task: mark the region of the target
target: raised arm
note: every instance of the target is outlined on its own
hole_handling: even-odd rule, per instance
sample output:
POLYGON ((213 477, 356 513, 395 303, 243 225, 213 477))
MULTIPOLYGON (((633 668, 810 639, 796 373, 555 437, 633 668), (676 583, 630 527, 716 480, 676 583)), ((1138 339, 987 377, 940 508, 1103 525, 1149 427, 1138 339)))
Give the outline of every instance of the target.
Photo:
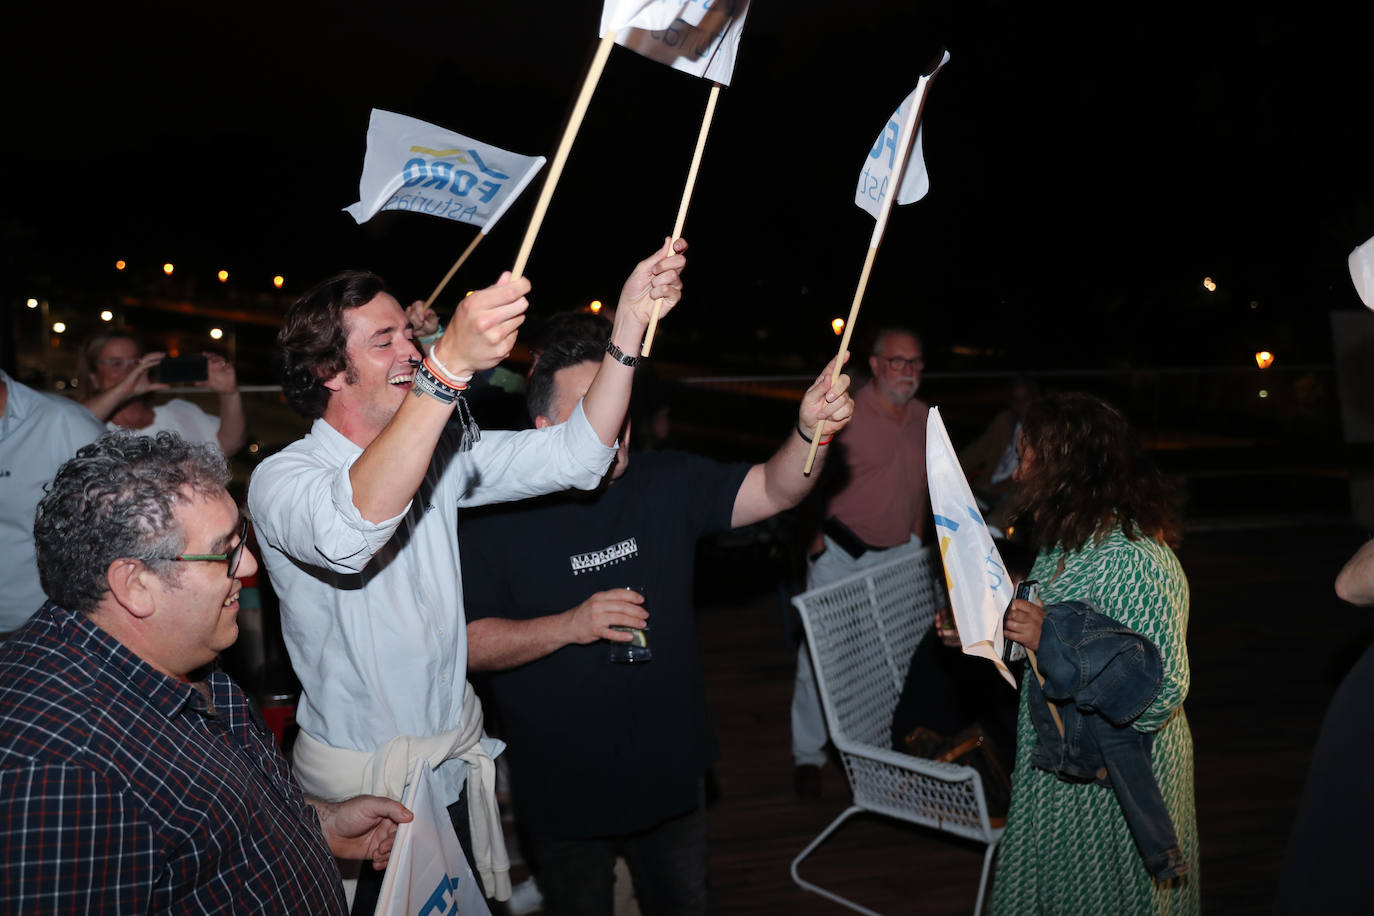
MULTIPOLYGON (((454 405, 411 393, 350 469, 354 504, 367 521, 378 522, 400 515, 420 485, 454 405)), ((455 377, 464 378, 495 365, 509 355, 528 306, 529 281, 525 278, 512 279, 507 271, 494 286, 475 292, 461 301, 448 327, 432 349, 442 365, 455 377)), ((397 336, 383 344, 414 349, 403 312, 397 309, 400 326, 394 330, 397 336)))
POLYGON ((591 643, 603 638, 615 641, 628 641, 633 638, 630 634, 611 629, 612 626, 644 627, 649 615, 642 607, 644 599, 638 592, 622 588, 595 593, 576 607, 562 613, 525 620, 491 617, 474 620, 467 625, 468 649, 468 665, 471 670, 494 671, 513 668, 548 655, 567 645, 591 643))
POLYGON ((117 383, 109 388, 96 393, 82 403, 97 419, 104 423, 126 402, 145 393, 167 389, 168 385, 151 382, 148 377, 149 370, 163 360, 166 354, 160 351, 145 354, 134 368, 117 383))
POLYGON ((1370 540, 1363 545, 1346 563, 1336 578, 1335 589, 1338 596, 1343 600, 1352 604, 1362 606, 1374 606, 1374 540, 1370 540))
MULTIPOLYGON (((613 324, 611 339, 627 357, 634 358, 639 354, 655 301, 663 298, 662 317, 680 300, 682 291, 681 274, 686 265, 687 241, 666 239, 664 245, 654 254, 637 265, 623 286, 613 324)), ((633 369, 607 353, 584 399, 584 410, 588 420, 604 444, 611 445, 616 441, 629 405, 633 369)))
POLYGON ((206 352, 207 366, 207 380, 197 383, 197 387, 206 387, 218 393, 220 403, 218 441, 221 451, 227 456, 231 456, 244 446, 246 438, 246 421, 241 394, 238 389, 235 369, 231 363, 217 354, 206 352))
POLYGON ((833 386, 829 383, 834 365, 833 359, 804 394, 799 411, 797 428, 789 432, 781 446, 767 462, 753 466, 749 471, 737 494, 730 524, 736 528, 765 519, 800 503, 815 485, 829 449, 829 439, 846 426, 853 414, 853 403, 848 391, 850 379, 843 373, 833 386), (811 444, 808 437, 814 437, 816 428, 822 419, 826 422, 822 444, 817 453, 817 464, 810 475, 801 473, 811 444))

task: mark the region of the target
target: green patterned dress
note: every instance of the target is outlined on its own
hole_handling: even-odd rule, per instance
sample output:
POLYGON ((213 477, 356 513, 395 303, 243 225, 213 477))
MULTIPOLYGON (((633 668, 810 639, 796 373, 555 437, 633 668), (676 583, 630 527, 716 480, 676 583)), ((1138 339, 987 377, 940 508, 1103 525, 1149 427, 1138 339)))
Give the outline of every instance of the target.
POLYGON ((1036 738, 1022 689, 1011 806, 995 872, 991 912, 1004 916, 1011 914, 1196 914, 1200 911, 1198 843, 1194 797, 1194 756, 1190 731, 1182 706, 1191 682, 1185 640, 1189 606, 1188 584, 1177 558, 1167 546, 1149 539, 1129 540, 1117 527, 1100 545, 1091 540, 1076 554, 1057 548, 1040 553, 1031 575, 1040 582, 1040 598, 1045 605, 1072 599, 1090 599, 1107 615, 1154 641, 1164 661, 1162 692, 1133 726, 1154 731, 1153 770, 1192 873, 1168 886, 1157 885, 1148 875, 1112 790, 1095 784, 1072 784, 1031 766, 1030 757, 1036 738), (1055 575, 1062 558, 1064 570, 1055 575))

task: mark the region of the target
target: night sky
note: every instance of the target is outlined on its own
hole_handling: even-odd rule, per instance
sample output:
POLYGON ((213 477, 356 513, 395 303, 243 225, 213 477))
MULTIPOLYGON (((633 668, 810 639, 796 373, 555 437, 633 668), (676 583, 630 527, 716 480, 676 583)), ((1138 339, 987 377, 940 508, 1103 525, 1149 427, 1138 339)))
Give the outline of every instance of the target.
MULTIPOLYGON (((1374 67, 1364 23, 1311 3, 1273 8, 1082 4, 1070 9, 1009 2, 754 2, 732 84, 723 92, 684 235, 692 242, 687 301, 661 338, 663 351, 705 363, 783 370, 835 346, 827 322, 848 309, 873 222, 852 203, 859 168, 878 131, 941 44, 953 57, 933 85, 924 116, 930 196, 893 214, 866 299, 860 325, 900 319, 922 329, 946 368, 1232 364, 1263 344, 1303 362, 1329 360, 1328 310, 1359 307, 1344 264, 1350 249, 1374 234, 1370 128, 1374 67)), ((108 284, 117 257, 151 277, 165 259, 206 277, 227 266, 238 289, 261 289, 279 272, 293 293, 345 266, 382 271, 403 299, 425 296, 474 233, 470 227, 421 215, 386 213, 360 228, 340 209, 356 200, 370 108, 413 115, 507 149, 551 157, 594 48, 601 5, 591 2, 418 2, 399 4, 114 4, 88 10, 50 3, 9 16, 4 61, 8 193, 1 212, 5 298, 79 299, 108 284)), ((626 271, 671 229, 709 85, 616 48, 612 55, 528 265, 536 314, 613 296, 626 271)), ((514 258, 543 175, 477 250, 455 285, 483 286, 514 258)))

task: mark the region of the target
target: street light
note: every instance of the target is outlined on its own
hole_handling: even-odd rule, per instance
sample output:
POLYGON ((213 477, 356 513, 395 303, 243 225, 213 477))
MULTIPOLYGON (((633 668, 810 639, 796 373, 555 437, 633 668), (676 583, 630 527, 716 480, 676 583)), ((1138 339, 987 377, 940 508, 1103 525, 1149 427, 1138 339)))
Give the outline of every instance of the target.
POLYGON ((273 285, 280 290, 283 286, 285 281, 283 275, 277 275, 273 277, 273 285))
POLYGON ((99 317, 103 321, 108 322, 112 321, 114 316, 112 311, 108 310, 102 310, 99 317))
POLYGON ((841 335, 845 326, 845 319, 837 317, 831 321, 831 327, 834 334, 838 336, 841 335))
POLYGON ((589 308, 592 314, 599 314, 603 306, 602 302, 599 300, 594 300, 590 303, 589 308))
POLYGON ((1203 278, 1202 284, 1205 289, 1210 292, 1214 292, 1216 290, 1217 286, 1216 282, 1209 276, 1203 278))
POLYGON ((58 321, 60 322, 56 322, 52 325, 52 329, 55 333, 60 334, 64 333, 66 331, 66 327, 65 323, 58 321))
POLYGON ((39 301, 35 298, 29 298, 26 302, 26 306, 30 309, 34 309, 38 307, 39 301))
POLYGON ((1255 359, 1258 366, 1261 370, 1269 368, 1274 363, 1274 355, 1270 352, 1266 350, 1262 350, 1255 353, 1255 359))
POLYGON ((170 262, 166 262, 168 263, 164 263, 162 268, 165 274, 169 276, 173 274, 174 270, 174 265, 170 262))
POLYGON ((217 276, 220 282, 227 282, 229 275, 227 270, 222 269, 218 271, 217 276))

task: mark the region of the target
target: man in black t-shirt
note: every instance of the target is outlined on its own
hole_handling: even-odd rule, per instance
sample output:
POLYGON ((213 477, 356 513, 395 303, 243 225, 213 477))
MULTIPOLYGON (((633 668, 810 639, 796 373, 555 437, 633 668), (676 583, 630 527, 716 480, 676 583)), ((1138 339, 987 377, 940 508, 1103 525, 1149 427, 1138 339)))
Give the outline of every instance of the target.
MULTIPOLYGON (((513 793, 549 913, 605 914, 612 911, 614 860, 625 856, 642 912, 706 912, 706 832, 702 777, 718 753, 707 717, 692 614, 692 587, 696 540, 707 533, 757 522, 801 502, 820 473, 804 476, 801 470, 818 421, 826 420, 824 443, 846 425, 852 412, 846 375, 831 387, 829 365, 803 397, 797 425, 771 459, 762 465, 723 464, 679 452, 639 453, 629 463, 624 429, 615 463, 600 491, 546 497, 466 515, 460 529, 471 671, 493 671, 490 690, 508 747, 513 793), (612 664, 611 649, 635 637, 612 627, 646 628, 653 661, 637 664, 612 664)), ((564 421, 590 386, 605 349, 604 338, 554 341, 540 357, 527 388, 531 416, 541 430, 564 421)))

